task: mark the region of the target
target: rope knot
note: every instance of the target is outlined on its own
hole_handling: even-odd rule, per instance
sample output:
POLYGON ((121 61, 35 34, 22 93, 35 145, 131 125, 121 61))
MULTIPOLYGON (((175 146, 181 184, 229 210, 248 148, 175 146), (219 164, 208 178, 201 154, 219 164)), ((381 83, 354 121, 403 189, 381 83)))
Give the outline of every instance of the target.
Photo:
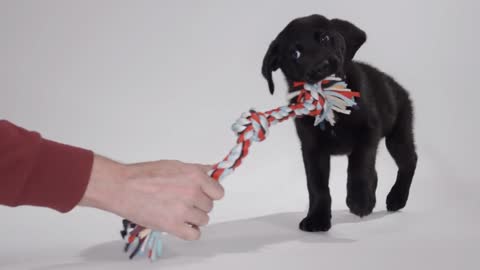
POLYGON ((253 109, 252 108, 249 112, 243 113, 239 119, 232 125, 232 129, 239 137, 239 141, 244 141, 249 140, 259 142, 264 140, 268 134, 270 124, 265 114, 261 112, 258 112, 253 109))
POLYGON ((354 98, 359 96, 359 93, 350 91, 347 87, 346 83, 339 78, 332 76, 330 76, 319 82, 312 84, 300 82, 294 83, 294 88, 302 87, 301 89, 294 92, 289 95, 291 97, 297 96, 297 103, 304 106, 300 109, 296 109, 295 113, 298 115, 306 115, 315 116, 314 127, 326 120, 333 126, 336 122, 334 113, 350 114, 351 110, 347 109, 356 105, 354 98))

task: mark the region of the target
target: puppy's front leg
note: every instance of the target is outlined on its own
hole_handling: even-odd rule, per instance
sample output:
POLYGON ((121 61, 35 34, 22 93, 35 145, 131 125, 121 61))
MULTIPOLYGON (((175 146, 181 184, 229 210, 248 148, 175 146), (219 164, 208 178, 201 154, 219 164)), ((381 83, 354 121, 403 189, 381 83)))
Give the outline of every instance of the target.
POLYGON ((310 146, 302 146, 302 152, 307 179, 307 183, 309 195, 309 208, 307 216, 303 219, 299 225, 299 228, 304 231, 312 232, 319 231, 328 231, 331 226, 331 198, 329 188, 330 156, 329 154, 323 153, 318 149, 314 149, 310 146))
POLYGON ((372 146, 365 146, 359 147, 352 152, 349 156, 347 187, 347 197, 346 201, 349 208, 352 213, 361 217, 365 216, 370 214, 375 206, 376 202, 375 192, 377 187, 377 174, 375 168, 375 164, 377 148, 377 143, 372 146))

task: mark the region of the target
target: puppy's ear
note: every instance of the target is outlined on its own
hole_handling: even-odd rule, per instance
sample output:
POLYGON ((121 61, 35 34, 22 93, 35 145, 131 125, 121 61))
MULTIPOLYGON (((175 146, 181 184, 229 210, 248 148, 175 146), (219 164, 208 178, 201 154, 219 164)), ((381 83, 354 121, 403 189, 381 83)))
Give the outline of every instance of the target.
POLYGON ((363 45, 367 38, 366 33, 351 23, 350 22, 338 19, 333 19, 329 22, 331 22, 331 27, 342 35, 345 41, 346 45, 346 55, 345 55, 348 60, 352 60, 358 49, 363 45))
POLYGON ((279 67, 279 58, 278 51, 279 51, 277 38, 276 40, 272 41, 264 57, 263 61, 262 70, 262 74, 266 80, 267 80, 270 92, 273 96, 274 90, 274 83, 272 77, 272 72, 276 71, 279 67))

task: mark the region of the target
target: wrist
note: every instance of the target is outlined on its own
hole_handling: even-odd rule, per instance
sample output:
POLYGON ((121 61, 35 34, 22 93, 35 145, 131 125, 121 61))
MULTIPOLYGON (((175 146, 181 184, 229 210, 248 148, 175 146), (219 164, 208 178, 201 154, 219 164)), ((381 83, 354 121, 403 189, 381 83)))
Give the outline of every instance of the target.
POLYGON ((114 201, 121 198, 118 193, 120 190, 121 184, 127 177, 127 166, 118 162, 108 159, 98 155, 95 155, 90 178, 86 191, 79 205, 83 206, 92 207, 104 210, 113 211, 113 207, 118 204, 114 201))

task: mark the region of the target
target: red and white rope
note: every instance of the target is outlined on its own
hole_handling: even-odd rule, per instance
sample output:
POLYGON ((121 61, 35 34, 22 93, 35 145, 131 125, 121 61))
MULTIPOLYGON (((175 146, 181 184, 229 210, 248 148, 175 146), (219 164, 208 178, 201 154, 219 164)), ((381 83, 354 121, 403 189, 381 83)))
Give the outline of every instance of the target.
MULTIPOLYGON (((295 82, 294 85, 295 92, 289 95, 290 98, 296 98, 296 102, 265 112, 259 112, 252 109, 248 113, 243 113, 239 119, 232 125, 232 129, 237 136, 237 141, 235 145, 224 159, 215 165, 209 174, 214 180, 219 180, 223 179, 234 171, 241 164, 243 160, 249 153, 249 149, 253 142, 262 142, 268 135, 270 126, 294 117, 309 116, 315 117, 314 126, 326 120, 332 125, 336 124, 334 112, 346 114, 350 113, 349 107, 356 105, 354 98, 359 96, 359 92, 352 92, 341 79, 331 76, 315 84, 309 84, 302 82, 295 82)), ((124 219, 124 229, 121 233, 124 238, 128 235, 127 239, 126 252, 131 244, 137 245, 130 257, 131 258, 138 254, 145 254, 148 248, 148 257, 154 259, 161 255, 162 243, 160 237, 160 233, 134 224, 124 219)))

